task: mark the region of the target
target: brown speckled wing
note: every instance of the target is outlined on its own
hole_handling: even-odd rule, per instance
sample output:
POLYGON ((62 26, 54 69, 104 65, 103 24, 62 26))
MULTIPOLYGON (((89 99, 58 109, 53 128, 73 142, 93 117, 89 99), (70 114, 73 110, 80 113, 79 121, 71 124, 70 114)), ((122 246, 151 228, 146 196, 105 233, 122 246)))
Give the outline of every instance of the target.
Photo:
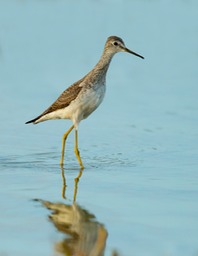
POLYGON ((80 85, 83 80, 84 79, 81 79, 66 89, 58 98, 55 102, 40 115, 34 119, 30 120, 31 121, 26 122, 26 124, 35 122, 37 120, 43 116, 47 114, 66 107, 76 98, 82 89, 84 87, 80 86, 80 85))
POLYGON ((83 87, 79 86, 82 81, 82 79, 75 83, 64 91, 52 105, 41 114, 42 117, 44 115, 66 107, 77 97, 82 88, 83 87))

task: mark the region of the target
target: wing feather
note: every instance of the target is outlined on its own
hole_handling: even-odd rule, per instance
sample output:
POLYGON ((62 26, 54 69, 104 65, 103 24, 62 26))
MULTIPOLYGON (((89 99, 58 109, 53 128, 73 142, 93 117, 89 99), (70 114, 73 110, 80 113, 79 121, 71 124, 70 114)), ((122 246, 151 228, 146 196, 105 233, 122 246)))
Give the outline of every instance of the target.
POLYGON ((83 87, 79 86, 82 80, 79 80, 79 81, 75 83, 64 91, 52 105, 44 111, 41 115, 42 116, 44 115, 66 107, 74 100, 75 100, 78 95, 82 89, 82 88, 83 87))
POLYGON ((51 106, 45 110, 42 114, 35 118, 27 122, 26 123, 26 124, 30 123, 35 122, 43 116, 47 114, 66 107, 74 100, 75 100, 82 89, 84 87, 80 86, 80 85, 83 80, 83 78, 81 79, 69 87, 64 91, 63 92, 51 106))

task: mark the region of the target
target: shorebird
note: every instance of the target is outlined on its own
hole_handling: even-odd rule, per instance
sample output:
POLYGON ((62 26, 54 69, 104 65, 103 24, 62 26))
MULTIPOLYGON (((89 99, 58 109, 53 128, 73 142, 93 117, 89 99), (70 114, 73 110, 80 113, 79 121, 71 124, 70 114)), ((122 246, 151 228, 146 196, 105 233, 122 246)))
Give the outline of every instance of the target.
POLYGON ((62 139, 62 152, 61 156, 60 165, 63 166, 64 161, 65 143, 68 136, 71 131, 75 128, 75 144, 74 151, 81 168, 81 169, 85 169, 83 165, 78 148, 78 129, 80 121, 86 118, 100 105, 103 100, 105 94, 106 86, 106 74, 113 56, 119 52, 127 52, 143 59, 144 57, 128 49, 125 45, 122 39, 116 36, 110 36, 106 41, 102 55, 100 59, 93 69, 86 75, 81 79, 73 84, 64 91, 63 92, 54 103, 41 114, 35 118, 25 123, 27 124, 31 123, 36 124, 47 120, 56 119, 70 119, 73 124, 63 136, 62 139))

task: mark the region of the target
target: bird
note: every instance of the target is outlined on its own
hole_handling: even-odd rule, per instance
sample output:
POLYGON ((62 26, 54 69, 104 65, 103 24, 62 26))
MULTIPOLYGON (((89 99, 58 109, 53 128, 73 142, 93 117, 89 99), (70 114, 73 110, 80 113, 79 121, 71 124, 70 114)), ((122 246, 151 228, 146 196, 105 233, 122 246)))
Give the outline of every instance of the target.
POLYGON ((79 123, 83 120, 87 118, 92 112, 96 110, 103 100, 105 95, 106 87, 106 76, 109 66, 114 55, 119 52, 126 52, 134 55, 140 58, 144 59, 144 57, 140 55, 135 52, 128 49, 125 45, 124 41, 120 37, 116 36, 111 36, 107 38, 101 57, 98 62, 91 71, 82 78, 70 86, 65 90, 62 93, 55 101, 53 104, 48 107, 45 111, 35 118, 31 120, 26 122, 25 124, 31 123, 36 124, 44 121, 56 119, 69 119, 72 121, 72 125, 64 134, 62 138, 62 149, 60 162, 60 166, 63 167, 64 163, 65 144, 68 136, 73 129, 75 130, 75 136, 74 151, 77 159, 82 170, 84 167, 80 154, 78 147, 78 135, 79 123))

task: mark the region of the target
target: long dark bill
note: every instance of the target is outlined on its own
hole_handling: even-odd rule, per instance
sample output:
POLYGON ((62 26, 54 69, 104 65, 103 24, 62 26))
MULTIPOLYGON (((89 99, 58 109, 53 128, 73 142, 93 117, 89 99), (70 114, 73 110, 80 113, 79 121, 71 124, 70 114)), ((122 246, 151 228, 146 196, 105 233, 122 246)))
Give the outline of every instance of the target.
POLYGON ((134 55, 143 59, 144 59, 144 57, 132 51, 127 48, 125 48, 125 51, 134 55))

